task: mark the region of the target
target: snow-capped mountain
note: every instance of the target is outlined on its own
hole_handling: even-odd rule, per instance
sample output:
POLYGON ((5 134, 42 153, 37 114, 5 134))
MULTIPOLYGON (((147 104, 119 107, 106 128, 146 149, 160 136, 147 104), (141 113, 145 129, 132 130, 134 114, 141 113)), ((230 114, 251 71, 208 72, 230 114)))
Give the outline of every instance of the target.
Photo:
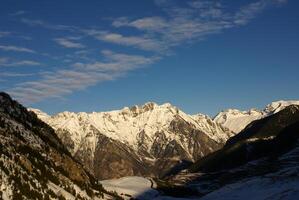
POLYGON ((274 114, 282 110, 288 106, 291 105, 299 105, 299 101, 277 101, 269 104, 268 104, 264 110, 251 109, 247 111, 242 111, 235 109, 229 109, 221 112, 217 114, 213 120, 215 122, 220 124, 235 133, 239 133, 241 131, 249 124, 253 121, 259 119, 263 118, 270 115, 274 114))
POLYGON ((162 176, 174 170, 181 165, 186 163, 181 161, 194 162, 200 158, 222 147, 229 138, 242 130, 253 121, 273 114, 292 104, 299 104, 299 101, 278 101, 270 104, 263 110, 252 109, 248 111, 241 111, 232 109, 219 113, 213 120, 208 116, 201 114, 193 115, 189 115, 180 110, 176 107, 168 103, 160 105, 150 102, 140 106, 126 107, 120 110, 116 110, 108 112, 95 112, 89 113, 81 112, 77 113, 69 112, 64 112, 51 116, 37 109, 31 109, 42 120, 52 127, 71 153, 87 167, 97 178, 102 179, 137 175, 158 176, 162 176))
POLYGON ((220 148, 231 135, 231 132, 215 122, 207 116, 199 114, 192 116, 185 113, 168 103, 162 105, 158 105, 154 103, 147 103, 141 106, 126 107, 122 109, 108 112, 103 112, 83 113, 63 112, 53 116, 50 116, 37 109, 31 109, 41 119, 55 129, 57 134, 64 142, 71 153, 84 163, 93 173, 98 174, 99 178, 105 178, 118 177, 126 175, 135 175, 149 173, 148 175, 164 174, 175 165, 184 160, 192 162, 220 148), (106 175, 102 171, 99 175, 97 172, 102 164, 108 165, 106 175), (98 157, 106 157, 107 162, 103 158, 100 162, 98 157))

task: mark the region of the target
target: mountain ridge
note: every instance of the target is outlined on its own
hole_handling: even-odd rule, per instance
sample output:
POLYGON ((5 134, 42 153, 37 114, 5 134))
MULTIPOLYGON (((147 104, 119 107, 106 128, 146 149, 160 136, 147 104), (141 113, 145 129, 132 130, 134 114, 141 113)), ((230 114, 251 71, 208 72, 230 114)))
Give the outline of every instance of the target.
POLYGON ((244 129, 247 125, 253 121, 263 118, 276 113, 282 110, 288 106, 291 105, 299 105, 299 101, 297 100, 278 100, 280 101, 275 101, 266 105, 264 109, 260 110, 255 108, 250 109, 246 111, 242 111, 237 109, 227 109, 220 112, 213 118, 213 122, 214 121, 229 129, 230 130, 235 133, 238 133, 244 129))
POLYGON ((153 102, 149 102, 142 105, 137 105, 130 107, 125 107, 120 110, 116 110, 103 112, 93 112, 89 113, 81 112, 76 113, 67 111, 51 116, 37 109, 29 109, 37 114, 39 118, 51 126, 70 152, 88 168, 92 174, 97 174, 98 179, 116 178, 135 175, 162 177, 172 171, 172 167, 183 165, 184 162, 195 162, 199 159, 221 148, 228 139, 236 134, 235 128, 242 129, 253 121, 274 114, 289 105, 299 103, 299 101, 277 101, 267 105, 263 112, 253 108, 248 111, 241 111, 234 109, 230 109, 225 112, 220 113, 213 119, 206 115, 200 113, 195 115, 188 115, 178 108, 168 103, 159 105, 153 102), (99 166, 108 166, 106 171, 99 173, 99 166), (99 156, 107 158, 106 160, 99 160, 99 156), (109 154, 114 155, 109 157, 109 154))
POLYGON ((115 155, 115 160, 108 164, 117 163, 116 158, 123 160, 124 168, 117 171, 124 171, 124 175, 136 175, 134 174, 152 175, 152 173, 145 174, 137 171, 135 166, 138 159, 142 163, 151 169, 141 171, 149 171, 156 174, 158 170, 159 175, 167 173, 161 166, 163 166, 168 169, 184 160, 192 162, 208 154, 221 147, 224 143, 231 135, 229 131, 213 121, 212 119, 205 115, 190 116, 169 103, 160 105, 150 102, 140 106, 124 107, 123 109, 106 112, 100 112, 84 113, 64 112, 51 116, 39 110, 31 109, 34 112, 43 120, 55 129, 57 134, 65 143, 72 155, 80 155, 81 161, 86 162, 87 157, 89 168, 95 170, 92 166, 99 155, 103 155, 107 154, 103 147, 99 149, 99 142, 106 136, 105 148, 117 151, 111 153, 115 155), (122 159, 119 155, 124 155, 123 150, 126 149, 128 156, 126 161, 122 159), (114 144, 120 142, 118 146, 123 148, 111 148, 114 144), (131 160, 134 164, 127 161, 131 160))

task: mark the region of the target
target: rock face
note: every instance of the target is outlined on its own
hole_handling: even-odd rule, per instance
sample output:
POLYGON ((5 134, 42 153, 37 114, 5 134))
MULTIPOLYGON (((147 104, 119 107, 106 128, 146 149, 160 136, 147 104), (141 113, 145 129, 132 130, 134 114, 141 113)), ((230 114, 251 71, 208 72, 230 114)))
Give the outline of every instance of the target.
POLYGON ((5 93, 0 93, 0 199, 61 199, 65 198, 72 199, 90 199, 102 196, 102 190, 101 185, 97 183, 96 179, 85 170, 81 164, 74 159, 57 136, 52 128, 37 118, 33 112, 28 112, 26 108, 14 101, 5 93))
POLYGON ((242 111, 235 109, 229 109, 225 111, 223 111, 216 115, 213 121, 220 124, 235 133, 239 133, 241 131, 249 124, 253 121, 256 120, 261 119, 268 116, 276 113, 282 110, 288 106, 291 105, 299 105, 299 101, 277 101, 269 104, 268 104, 264 110, 251 109, 248 111, 242 111))
POLYGON ((58 136, 63 142, 71 153, 87 167, 97 178, 102 179, 114 178, 133 175, 162 176, 170 172, 173 168, 185 162, 193 162, 206 155, 222 147, 224 143, 233 133, 215 122, 207 116, 198 114, 194 116, 188 115, 177 108, 168 103, 162 105, 158 105, 154 103, 148 103, 142 106, 134 106, 130 108, 108 112, 79 113, 65 112, 50 116, 36 109, 31 109, 45 122, 55 129, 58 136))

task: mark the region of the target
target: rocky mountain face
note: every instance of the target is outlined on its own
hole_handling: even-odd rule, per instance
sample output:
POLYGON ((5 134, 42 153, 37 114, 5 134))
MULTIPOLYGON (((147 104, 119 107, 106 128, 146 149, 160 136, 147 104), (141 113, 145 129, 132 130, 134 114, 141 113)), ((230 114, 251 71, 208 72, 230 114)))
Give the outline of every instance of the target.
POLYGON ((100 199, 104 195, 102 187, 94 177, 78 162, 71 155, 57 136, 52 128, 42 121, 38 119, 36 115, 32 112, 28 112, 25 108, 12 99, 5 93, 0 93, 0 199, 14 199, 18 200, 23 199, 100 199))
POLYGON ((262 110, 255 109, 251 109, 247 111, 242 111, 235 109, 230 109, 223 111, 219 113, 214 117, 213 121, 220 124, 235 133, 239 133, 241 131, 249 124, 253 121, 263 118, 276 113, 282 110, 288 106, 291 105, 299 105, 299 101, 277 101, 269 104, 262 110))
POLYGON ((63 112, 53 116, 50 116, 37 109, 32 109, 38 116, 42 120, 54 128, 58 136, 76 159, 80 160, 98 179, 106 179, 132 175, 161 176, 171 172, 172 168, 182 165, 186 162, 193 162, 206 155, 222 147, 224 143, 232 134, 229 130, 214 122, 207 116, 201 114, 192 116, 186 114, 177 108, 167 103, 162 105, 158 105, 154 103, 148 103, 142 106, 134 106, 130 108, 108 112, 79 113, 63 112))

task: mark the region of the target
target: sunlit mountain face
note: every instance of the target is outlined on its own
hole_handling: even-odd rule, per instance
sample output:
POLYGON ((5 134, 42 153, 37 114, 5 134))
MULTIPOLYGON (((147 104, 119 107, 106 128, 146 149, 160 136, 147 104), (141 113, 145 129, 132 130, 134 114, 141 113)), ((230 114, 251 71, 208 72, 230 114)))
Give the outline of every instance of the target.
POLYGON ((299 2, 290 0, 254 0, 250 1, 196 0, 126 0, 57 1, 28 1, 2 0, 0 8, 0 199, 65 199, 69 200, 110 199, 168 200, 183 199, 237 199, 284 199, 293 200, 298 196, 298 115, 299 97, 297 93, 299 67, 298 12, 299 2))

